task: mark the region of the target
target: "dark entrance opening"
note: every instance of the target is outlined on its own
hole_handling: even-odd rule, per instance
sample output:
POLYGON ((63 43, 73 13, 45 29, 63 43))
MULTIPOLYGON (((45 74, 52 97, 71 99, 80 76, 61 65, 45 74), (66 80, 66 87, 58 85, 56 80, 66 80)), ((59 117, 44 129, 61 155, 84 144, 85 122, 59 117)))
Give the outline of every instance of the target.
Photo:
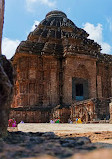
POLYGON ((83 96, 83 84, 76 84, 76 96, 83 96))
POLYGON ((76 84, 76 100, 80 100, 79 101, 84 99, 83 94, 83 84, 76 84))
POLYGON ((72 80, 72 99, 78 101, 85 100, 89 98, 88 82, 89 81, 81 78, 77 78, 73 77, 72 80))

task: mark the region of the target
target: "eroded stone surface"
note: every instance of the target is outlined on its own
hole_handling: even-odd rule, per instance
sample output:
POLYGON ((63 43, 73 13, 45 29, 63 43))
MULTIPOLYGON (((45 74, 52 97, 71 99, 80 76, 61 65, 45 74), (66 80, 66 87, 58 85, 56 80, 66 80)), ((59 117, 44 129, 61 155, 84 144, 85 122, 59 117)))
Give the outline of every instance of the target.
POLYGON ((1 148, 0 146, 0 151, 4 153, 2 154, 0 154, 0 158, 8 156, 8 159, 12 158, 17 159, 24 157, 27 157, 40 156, 44 154, 53 156, 57 157, 62 158, 70 157, 71 156, 78 151, 85 151, 85 152, 96 148, 95 146, 91 145, 91 142, 89 138, 85 137, 66 138, 58 137, 52 132, 42 133, 25 133, 21 132, 17 131, 19 132, 9 132, 7 137, 3 139, 4 140, 0 142, 1 148))
MULTIPOLYGON (((99 149, 104 147, 104 146, 91 143, 91 140, 87 137, 64 137, 56 136, 53 132, 45 133, 40 132, 34 133, 28 132, 30 133, 24 133, 19 131, 17 132, 9 132, 7 137, 0 141, 0 158, 15 159, 23 158, 38 159, 78 159, 75 157, 79 156, 80 157, 87 156, 85 155, 87 154, 81 154, 84 153, 92 152, 91 153, 86 155, 89 156, 88 155, 90 156, 90 154, 94 155, 94 150, 99 149), (81 153, 79 154, 77 155, 77 153, 81 153)), ((107 149, 107 152, 111 153, 111 149, 109 152, 107 149)))
POLYGON ((9 112, 12 99, 13 95, 13 69, 11 64, 10 61, 7 60, 5 56, 1 55, 0 56, 0 138, 3 135, 7 134, 6 133, 7 128, 8 124, 9 112))

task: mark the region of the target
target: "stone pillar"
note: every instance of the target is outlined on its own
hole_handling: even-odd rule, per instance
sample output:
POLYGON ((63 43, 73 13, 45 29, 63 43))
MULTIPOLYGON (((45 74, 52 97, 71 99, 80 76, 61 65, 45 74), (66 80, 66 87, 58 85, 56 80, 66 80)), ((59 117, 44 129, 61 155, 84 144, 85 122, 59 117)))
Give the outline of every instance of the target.
POLYGON ((98 94, 98 98, 101 98, 102 96, 102 89, 101 76, 97 76, 97 84, 98 94))
POLYGON ((111 98, 112 96, 112 76, 111 78, 111 98))
POLYGON ((112 125, 112 102, 110 103, 109 104, 110 116, 110 122, 112 125))
POLYGON ((96 98, 96 61, 93 61, 92 66, 91 64, 89 65, 93 67, 91 67, 91 71, 89 71, 90 79, 91 77, 90 82, 90 98, 96 98))

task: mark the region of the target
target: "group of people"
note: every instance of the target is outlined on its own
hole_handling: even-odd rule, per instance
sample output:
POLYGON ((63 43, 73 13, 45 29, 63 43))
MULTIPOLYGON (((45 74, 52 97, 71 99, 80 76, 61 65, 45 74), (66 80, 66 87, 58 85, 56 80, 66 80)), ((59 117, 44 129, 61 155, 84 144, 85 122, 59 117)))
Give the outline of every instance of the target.
POLYGON ((81 118, 79 117, 77 118, 76 118, 74 122, 70 119, 68 119, 68 123, 73 124, 71 123, 78 124, 82 124, 81 118))
MULTIPOLYGON (((13 119, 9 119, 8 123, 8 127, 17 127, 16 121, 13 117, 13 119)), ((73 124, 71 123, 82 124, 81 118, 76 118, 76 121, 74 122, 73 123, 71 119, 68 119, 68 123, 73 124)), ((58 118, 53 120, 52 117, 50 121, 51 124, 56 123, 60 123, 60 119, 58 118)), ((21 121, 20 124, 21 122, 21 124, 25 122, 21 121)))
POLYGON ((50 121, 51 124, 56 123, 60 123, 60 119, 58 118, 54 120, 52 118, 50 121))
POLYGON ((79 118, 76 118, 76 123, 81 124, 82 124, 81 118, 77 117, 79 118))
MULTIPOLYGON (((8 127, 17 127, 17 124, 15 118, 11 119, 9 119, 8 122, 8 127)), ((24 122, 25 121, 21 121, 20 124, 23 124, 24 122)))
MULTIPOLYGON (((79 117, 78 117, 74 120, 76 121, 72 121, 69 117, 68 122, 70 124, 82 124, 81 118, 79 117)), ((52 117, 50 121, 51 124, 56 123, 62 123, 59 118, 53 120, 52 117)))
POLYGON ((16 127, 17 126, 16 121, 14 118, 13 119, 9 119, 8 122, 8 127, 16 127))

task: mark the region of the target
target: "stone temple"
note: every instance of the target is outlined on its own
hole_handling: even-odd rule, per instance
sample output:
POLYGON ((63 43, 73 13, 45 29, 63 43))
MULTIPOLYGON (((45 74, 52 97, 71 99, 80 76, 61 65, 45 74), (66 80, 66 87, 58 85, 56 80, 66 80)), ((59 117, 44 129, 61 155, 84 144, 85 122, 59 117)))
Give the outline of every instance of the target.
POLYGON ((18 122, 22 120, 26 122, 49 122, 50 118, 55 118, 59 117, 62 122, 67 122, 70 117, 74 122, 78 116, 81 118, 83 122, 86 122, 98 120, 109 119, 110 112, 109 111, 109 103, 111 102, 112 90, 112 55, 102 54, 100 45, 95 42, 87 38, 89 36, 87 32, 82 29, 77 27, 70 19, 68 19, 66 14, 60 11, 55 10, 50 12, 46 15, 45 19, 41 21, 34 31, 29 34, 26 41, 22 41, 18 47, 15 54, 11 60, 16 74, 14 92, 14 96, 11 110, 10 117, 14 117, 18 122))

